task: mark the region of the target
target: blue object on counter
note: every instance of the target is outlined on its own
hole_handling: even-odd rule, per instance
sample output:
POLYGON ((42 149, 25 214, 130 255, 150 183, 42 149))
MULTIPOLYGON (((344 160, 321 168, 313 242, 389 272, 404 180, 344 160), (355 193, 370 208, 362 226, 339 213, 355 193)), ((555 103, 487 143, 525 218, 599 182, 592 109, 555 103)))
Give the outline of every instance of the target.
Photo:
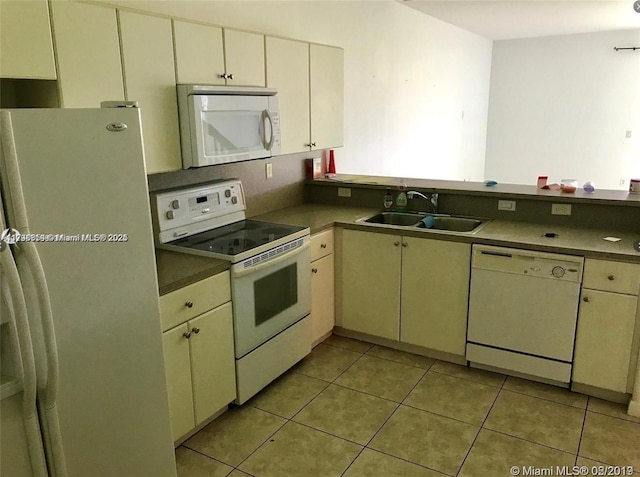
POLYGON ((486 181, 485 186, 490 187, 497 185, 497 182, 492 180, 488 180, 490 181, 486 181))
POLYGON ((425 228, 432 228, 435 224, 435 218, 432 216, 428 216, 424 218, 420 221, 424 224, 425 228))

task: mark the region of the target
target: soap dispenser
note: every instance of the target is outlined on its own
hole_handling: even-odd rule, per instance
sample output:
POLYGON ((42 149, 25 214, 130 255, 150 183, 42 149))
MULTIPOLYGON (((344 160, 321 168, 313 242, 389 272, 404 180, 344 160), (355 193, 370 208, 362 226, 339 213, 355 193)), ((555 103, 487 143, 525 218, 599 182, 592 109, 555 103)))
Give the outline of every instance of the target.
POLYGON ((385 209, 391 209, 394 203, 390 188, 387 188, 386 191, 384 198, 383 204, 385 209))
POLYGON ((407 196, 405 192, 405 187, 404 182, 402 179, 399 188, 399 192, 396 198, 396 209, 399 211, 403 211, 406 209, 407 205, 407 196))

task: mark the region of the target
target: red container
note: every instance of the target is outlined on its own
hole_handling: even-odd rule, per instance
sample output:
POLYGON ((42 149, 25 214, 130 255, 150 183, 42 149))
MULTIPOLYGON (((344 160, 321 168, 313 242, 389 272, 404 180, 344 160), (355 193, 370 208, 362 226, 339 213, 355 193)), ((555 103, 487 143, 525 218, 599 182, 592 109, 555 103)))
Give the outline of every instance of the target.
POLYGON ((327 173, 330 174, 336 174, 335 159, 334 154, 334 150, 330 150, 329 153, 329 161, 327 173))

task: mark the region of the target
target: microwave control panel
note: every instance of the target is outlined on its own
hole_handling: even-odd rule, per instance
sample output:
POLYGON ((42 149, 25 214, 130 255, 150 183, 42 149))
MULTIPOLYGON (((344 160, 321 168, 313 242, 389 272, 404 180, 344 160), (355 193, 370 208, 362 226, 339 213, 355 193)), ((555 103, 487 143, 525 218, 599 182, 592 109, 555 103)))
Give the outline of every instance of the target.
POLYGON ((233 180, 200 185, 184 189, 173 189, 151 194, 152 219, 154 230, 154 237, 162 243, 213 228, 244 219, 245 201, 241 181, 233 180))

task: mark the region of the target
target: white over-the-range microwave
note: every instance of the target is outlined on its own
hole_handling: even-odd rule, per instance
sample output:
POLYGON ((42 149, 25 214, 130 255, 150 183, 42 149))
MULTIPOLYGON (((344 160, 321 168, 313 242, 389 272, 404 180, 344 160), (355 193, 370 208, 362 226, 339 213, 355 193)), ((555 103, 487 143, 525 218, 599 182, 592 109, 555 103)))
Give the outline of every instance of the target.
POLYGON ((280 132, 277 90, 269 88, 234 87, 193 85, 179 84, 177 89, 180 131, 183 169, 271 157, 280 153, 280 132))

